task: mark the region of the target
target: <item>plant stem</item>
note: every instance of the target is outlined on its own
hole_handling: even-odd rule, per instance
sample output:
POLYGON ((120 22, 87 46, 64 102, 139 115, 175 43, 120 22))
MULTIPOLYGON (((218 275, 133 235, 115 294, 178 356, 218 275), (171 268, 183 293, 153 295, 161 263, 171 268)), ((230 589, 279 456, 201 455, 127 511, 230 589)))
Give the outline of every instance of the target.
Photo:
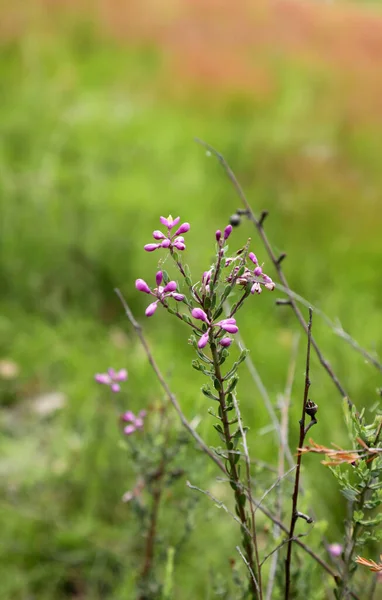
MULTIPOLYGON (((297 464, 295 474, 295 480, 292 501, 291 519, 288 537, 289 538, 286 558, 285 563, 285 600, 289 599, 291 581, 290 580, 290 575, 293 539, 295 526, 299 515, 297 508, 298 504, 299 486, 302 456, 300 451, 297 456, 297 464)), ((302 416, 299 422, 300 426, 299 444, 297 448, 302 448, 307 430, 309 426, 305 429, 305 417, 310 385, 309 372, 310 374, 310 358, 311 340, 312 318, 312 310, 310 307, 309 311, 308 336, 306 362, 305 384, 302 409, 302 416)))
POLYGON ((254 561, 254 546, 253 541, 246 531, 251 529, 248 525, 248 520, 243 501, 246 496, 240 479, 235 459, 235 454, 232 453, 233 446, 229 420, 227 414, 226 393, 224 390, 224 382, 219 363, 218 354, 214 340, 211 333, 210 345, 216 379, 219 381, 219 402, 221 410, 221 420, 223 427, 225 442, 227 450, 227 458, 229 465, 228 475, 230 479, 231 486, 234 490, 236 509, 239 518, 242 524, 243 545, 249 570, 255 575, 249 579, 252 597, 256 599, 262 600, 261 578, 261 574, 258 562, 254 561))

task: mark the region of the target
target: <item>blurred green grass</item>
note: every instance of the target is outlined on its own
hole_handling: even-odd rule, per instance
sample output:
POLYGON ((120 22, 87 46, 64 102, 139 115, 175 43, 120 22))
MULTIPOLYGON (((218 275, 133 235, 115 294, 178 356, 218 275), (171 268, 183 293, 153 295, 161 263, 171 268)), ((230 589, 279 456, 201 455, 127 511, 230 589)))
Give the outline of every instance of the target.
MULTIPOLYGON (((293 289, 341 323, 360 343, 373 351, 381 352, 381 174, 378 158, 380 127, 354 126, 342 118, 341 106, 321 107, 327 84, 326 76, 291 63, 277 64, 278 90, 273 100, 255 103, 242 92, 204 101, 191 95, 175 101, 160 92, 161 58, 150 48, 127 48, 77 29, 72 36, 43 39, 34 34, 4 46, 1 53, 0 168, 1 229, 0 234, 0 330, 1 358, 14 361, 20 370, 15 380, 0 380, 4 407, 1 411, 1 500, 2 558, 0 598, 130 597, 139 556, 135 555, 136 524, 120 497, 134 480, 118 441, 117 413, 124 408, 121 398, 117 407, 93 384, 93 374, 110 366, 129 369, 126 406, 138 411, 161 394, 112 288, 120 287, 142 323, 156 355, 188 417, 206 414, 208 406, 199 391, 202 379, 191 371, 191 353, 185 330, 163 313, 144 321, 145 299, 134 290, 135 277, 153 282, 158 256, 142 252, 161 214, 179 214, 193 226, 187 237, 187 259, 196 279, 207 268, 212 255, 215 228, 222 227, 240 204, 220 167, 192 140, 198 135, 223 152, 240 179, 256 212, 264 208, 271 212, 265 227, 277 250, 289 253, 284 267, 293 289), (59 413, 44 418, 31 409, 33 397, 59 390, 68 400, 59 413)), ((284 388, 296 324, 288 309, 274 307, 274 295, 265 294, 249 303, 240 318, 241 332, 274 403, 284 388)), ((234 545, 226 534, 235 530, 202 499, 198 525, 181 562, 175 569, 175 579, 182 598, 204 597, 213 569, 223 568, 234 545), (226 549, 226 556, 214 556, 215 543, 226 549), (201 526, 208 508, 208 523, 201 526)), ((374 405, 380 376, 316 317, 313 332, 358 407, 374 405)), ((339 394, 313 358, 311 396, 319 406, 319 423, 312 436, 322 443, 347 443, 339 394)), ((242 409, 251 427, 249 442, 253 455, 271 461, 278 450, 272 433, 261 434, 269 419, 257 392, 244 369, 240 387, 242 409)), ((311 484, 311 501, 319 517, 328 520, 333 541, 339 535, 343 508, 335 489, 327 489, 323 503, 319 494, 331 479, 314 457, 306 458, 306 478, 311 484)), ((301 339, 291 413, 291 447, 295 444, 304 369, 304 343, 301 339)), ((253 249, 272 276, 271 266, 251 226, 245 223, 233 233, 231 247, 242 245, 250 235, 253 249)), ((212 444, 216 442, 208 416, 204 417, 199 432, 212 444)), ((164 510, 163 523, 172 532, 171 508, 164 510)), ((209 483, 214 474, 212 467, 195 484, 209 483)))

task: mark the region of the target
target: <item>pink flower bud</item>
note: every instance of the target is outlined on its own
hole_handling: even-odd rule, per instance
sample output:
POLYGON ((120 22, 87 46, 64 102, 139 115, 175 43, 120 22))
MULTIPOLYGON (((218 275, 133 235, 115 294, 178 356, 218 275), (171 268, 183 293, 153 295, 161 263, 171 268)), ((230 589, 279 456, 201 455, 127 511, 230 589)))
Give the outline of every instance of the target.
POLYGON ((136 289, 142 292, 149 294, 152 292, 146 282, 142 279, 137 279, 135 283, 136 289))
POLYGON ((126 369, 122 369, 120 370, 114 374, 114 377, 115 381, 123 381, 127 380, 128 376, 127 371, 126 369))
POLYGON ((118 383, 114 383, 111 385, 111 389, 114 393, 118 393, 120 390, 120 385, 118 383))
POLYGON ((194 308, 191 313, 193 317, 193 318, 201 320, 207 323, 208 323, 208 318, 206 313, 200 308, 194 308))
POLYGON ((273 283, 272 279, 267 275, 263 273, 262 276, 263 281, 266 283, 273 283))
POLYGON ((129 424, 131 425, 127 425, 124 429, 124 433, 127 435, 130 435, 136 431, 136 429, 135 425, 129 424))
POLYGON ((180 302, 184 300, 185 296, 183 294, 177 293, 172 293, 171 295, 175 300, 180 302))
POLYGON ((121 417, 123 421, 128 422, 133 422, 135 419, 134 413, 131 411, 126 411, 121 417))
POLYGON ((180 242, 174 242, 174 246, 180 251, 181 251, 185 250, 186 247, 184 243, 180 242))
POLYGON ((160 240, 165 238, 166 236, 159 230, 155 230, 152 235, 153 235, 154 239, 160 240))
POLYGON ((95 381, 96 381, 101 384, 105 384, 108 385, 111 383, 111 379, 109 375, 105 374, 96 374, 95 377, 95 381))
POLYGON ((188 232, 190 229, 190 224, 186 222, 185 222, 178 228, 175 234, 176 235, 180 235, 180 234, 188 232))
POLYGON ((155 312, 157 308, 157 301, 152 303, 146 308, 145 315, 148 317, 152 316, 155 312))
POLYGON ((229 237, 232 231, 232 225, 229 225, 225 228, 224 233, 224 240, 227 240, 229 237))
POLYGON ((341 544, 337 543, 333 543, 328 546, 328 550, 332 557, 340 557, 343 551, 343 547, 341 544))
POLYGON ((177 283, 175 281, 171 281, 165 286, 163 291, 166 293, 167 292, 171 292, 175 291, 177 287, 177 283))
POLYGON ((218 242, 219 242, 221 238, 221 234, 222 235, 220 230, 217 230, 215 234, 216 240, 218 242))
POLYGON ((228 337, 225 337, 220 340, 220 344, 224 347, 229 347, 231 344, 233 340, 232 339, 228 337))
POLYGON ((148 252, 150 252, 154 251, 160 247, 160 244, 149 243, 151 244, 145 244, 144 249, 148 252))
POLYGON ((274 282, 269 282, 271 283, 266 283, 265 282, 264 287, 271 291, 273 291, 275 289, 275 285, 274 282))
POLYGON ((254 269, 254 275, 258 277, 259 276, 262 274, 262 267, 258 266, 254 269))
POLYGON ((165 238, 161 244, 162 249, 163 248, 167 248, 171 245, 171 241, 167 238, 165 238))
POLYGON ((156 274, 156 282, 157 286, 160 286, 162 282, 163 278, 163 274, 162 271, 158 271, 156 274))
POLYGON ((198 343, 198 348, 200 349, 204 348, 207 344, 208 342, 209 334, 210 333, 206 332, 201 337, 198 343))
POLYGON ((227 323, 223 325, 221 325, 222 329, 223 329, 229 333, 234 334, 238 332, 238 328, 237 325, 227 323))
POLYGON ((248 254, 250 260, 256 265, 258 264, 258 261, 256 255, 252 252, 250 252, 249 255, 248 254))

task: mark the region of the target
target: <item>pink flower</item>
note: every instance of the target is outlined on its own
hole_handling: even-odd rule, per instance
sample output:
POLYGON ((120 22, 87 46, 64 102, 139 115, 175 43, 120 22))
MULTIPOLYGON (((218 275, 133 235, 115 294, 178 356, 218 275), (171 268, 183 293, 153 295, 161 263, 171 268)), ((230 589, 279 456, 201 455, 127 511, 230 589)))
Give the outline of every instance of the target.
POLYGON ((186 247, 184 243, 184 238, 181 234, 188 232, 190 229, 190 224, 186 222, 180 225, 174 234, 171 234, 171 230, 179 223, 180 217, 173 219, 171 215, 166 218, 161 216, 160 221, 167 229, 167 234, 165 234, 159 230, 154 230, 153 235, 154 239, 161 243, 150 243, 145 245, 144 249, 149 252, 155 251, 160 248, 175 248, 178 250, 183 251, 186 247))
POLYGON ((233 228, 232 229, 232 225, 228 225, 225 229, 224 232, 224 240, 227 240, 231 233, 233 228))
POLYGON ((340 557, 343 551, 343 547, 341 544, 337 543, 333 543, 328 546, 328 551, 331 556, 335 558, 340 557))
POLYGON ((136 290, 152 295, 157 299, 146 308, 145 314, 148 317, 152 316, 156 311, 158 303, 164 304, 165 298, 172 298, 179 302, 184 301, 184 295, 176 292, 177 287, 177 283, 173 281, 168 282, 164 287, 161 285, 163 280, 163 274, 161 270, 156 273, 156 281, 157 287, 151 290, 147 283, 142 279, 136 279, 136 290))
MULTIPOLYGON (((207 315, 203 309, 199 308, 194 308, 191 313, 192 317, 196 319, 200 320, 206 323, 208 327, 207 331, 203 333, 198 342, 199 349, 203 348, 207 345, 209 337, 210 332, 213 327, 218 327, 222 330, 226 331, 229 333, 234 334, 238 332, 238 327, 234 318, 229 318, 221 320, 216 323, 211 323, 208 319, 207 315)), ((224 347, 229 347, 232 341, 229 337, 225 337, 220 340, 220 344, 224 347)))
POLYGON ((148 414, 144 410, 139 412, 137 416, 131 411, 127 411, 123 414, 121 418, 123 422, 128 422, 129 424, 125 426, 124 431, 125 435, 130 435, 136 431, 142 429, 144 425, 144 417, 148 414))
POLYGON ((115 369, 110 368, 106 373, 95 374, 95 379, 98 383, 106 385, 110 387, 112 391, 116 393, 120 391, 120 387, 119 382, 127 380, 128 375, 126 369, 122 369, 118 371, 113 370, 115 369))

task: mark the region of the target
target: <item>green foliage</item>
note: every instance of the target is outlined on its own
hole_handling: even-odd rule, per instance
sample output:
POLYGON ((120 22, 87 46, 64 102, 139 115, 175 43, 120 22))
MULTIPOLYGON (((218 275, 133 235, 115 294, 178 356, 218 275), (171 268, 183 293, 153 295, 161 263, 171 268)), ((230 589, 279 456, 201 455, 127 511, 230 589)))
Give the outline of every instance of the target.
MULTIPOLYGON (((381 169, 375 167, 381 132, 377 125, 369 131, 343 121, 340 110, 322 107, 322 89, 310 74, 283 64, 274 101, 255 103, 239 98, 168 100, 155 87, 160 62, 149 49, 124 48, 76 30, 66 38, 30 36, 4 44, 1 55, 0 166, 0 286, 0 357, 15 362, 19 372, 13 379, 0 379, 1 404, 1 600, 32 598, 48 600, 82 596, 88 600, 132 598, 138 569, 135 541, 139 538, 134 514, 120 499, 134 481, 127 456, 118 446, 117 416, 125 408, 137 410, 158 399, 159 390, 148 376, 148 364, 127 324, 113 288, 120 285, 143 322, 144 301, 132 287, 136 276, 153 280, 152 262, 140 251, 150 230, 156 227, 158 213, 178 212, 193 224, 189 242, 195 251, 190 267, 198 281, 195 264, 210 265, 211 229, 224 226, 239 202, 220 168, 192 141, 195 135, 206 138, 222 151, 238 174, 256 211, 270 209, 267 233, 280 249, 289 252, 285 267, 293 288, 342 323, 362 345, 381 351, 382 318, 378 277, 381 263, 379 188, 382 184, 381 169), (129 368, 129 396, 126 406, 112 406, 93 385, 93 374, 111 365, 129 368), (37 411, 35 401, 52 390, 65 394, 64 407, 45 415, 37 411), (335 154, 334 162, 307 160, 308 150, 322 145, 335 154), (300 162, 308 163, 309 177, 300 162)), ((229 521, 216 521, 214 510, 197 509, 194 518, 198 525, 180 562, 167 556, 165 581, 174 598, 239 597, 231 579, 231 571, 242 571, 240 561, 225 575, 237 528, 229 521)), ((243 311, 240 326, 274 404, 283 387, 296 323, 288 310, 259 302, 243 311)), ((182 344, 179 324, 170 319, 164 324, 151 321, 150 342, 158 351, 158 362, 169 374, 171 385, 190 419, 205 411, 205 398, 199 399, 200 378, 190 376, 190 348, 182 344)), ((370 398, 380 383, 378 374, 316 318, 315 335, 354 399, 370 398)), ((271 459, 277 450, 273 437, 260 433, 268 421, 266 412, 246 370, 241 369, 241 405, 251 425, 247 440, 263 461, 271 459)), ((344 440, 340 406, 334 387, 314 363, 314 387, 323 441, 344 440)), ((327 489, 334 508, 324 510, 334 540, 338 538, 344 512, 333 490, 327 489)), ((250 235, 261 262, 267 259, 252 226, 244 220, 234 234, 243 245, 250 235)), ((171 537, 168 548, 174 547, 178 526, 169 503, 163 508, 162 527, 171 537)), ((309 457, 306 484, 320 490, 325 479, 321 468, 309 457)), ((291 437, 296 434, 299 408, 295 399, 291 410, 291 437)), ((212 470, 200 474, 201 484, 208 486, 217 474, 212 470)), ((201 423, 201 434, 211 443, 217 434, 201 423)), ((302 376, 295 379, 294 399, 300 397, 302 376)), ((299 356, 296 373, 302 374, 303 364, 299 356)), ((210 362, 199 354, 198 359, 208 366, 210 362)), ((358 487, 351 479, 343 485, 358 487)))

